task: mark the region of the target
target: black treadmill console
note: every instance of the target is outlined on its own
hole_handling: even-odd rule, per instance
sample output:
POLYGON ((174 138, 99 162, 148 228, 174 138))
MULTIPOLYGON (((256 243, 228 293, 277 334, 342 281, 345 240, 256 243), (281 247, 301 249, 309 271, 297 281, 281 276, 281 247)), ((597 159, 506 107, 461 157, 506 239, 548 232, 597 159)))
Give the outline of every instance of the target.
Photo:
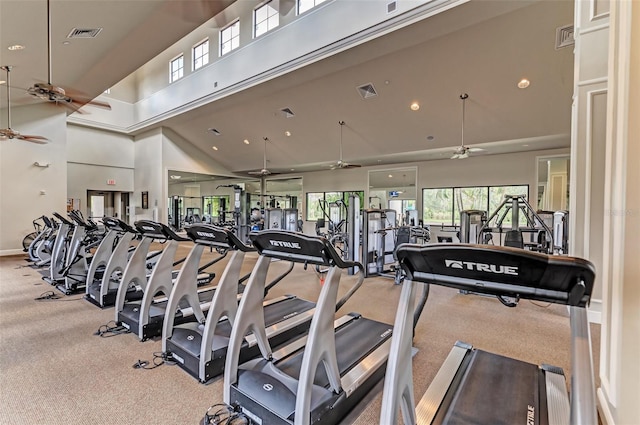
POLYGON ((397 248, 397 257, 405 271, 411 280, 437 284, 488 295, 516 297, 583 307, 589 303, 595 276, 595 269, 592 263, 584 259, 564 256, 555 256, 521 249, 497 246, 458 244, 441 244, 427 245, 403 244, 397 248))
POLYGON ((149 220, 140 220, 133 223, 137 231, 144 236, 156 239, 166 240, 168 238, 164 231, 164 225, 160 223, 149 220))
POLYGON ((241 241, 230 231, 224 228, 208 224, 203 223, 201 224, 193 224, 186 229, 187 234, 191 240, 198 244, 216 247, 218 248, 238 250, 246 252, 255 251, 254 248, 245 244, 241 241))
POLYGON ((336 266, 340 268, 358 267, 362 270, 362 265, 356 262, 342 260, 333 246, 327 239, 317 236, 309 236, 297 233, 279 230, 266 230, 252 233, 248 236, 257 250, 261 255, 293 262, 329 266, 336 266))
POLYGON ((103 224, 109 229, 114 229, 121 232, 127 232, 135 234, 139 232, 121 219, 114 217, 104 217, 102 220, 103 224))

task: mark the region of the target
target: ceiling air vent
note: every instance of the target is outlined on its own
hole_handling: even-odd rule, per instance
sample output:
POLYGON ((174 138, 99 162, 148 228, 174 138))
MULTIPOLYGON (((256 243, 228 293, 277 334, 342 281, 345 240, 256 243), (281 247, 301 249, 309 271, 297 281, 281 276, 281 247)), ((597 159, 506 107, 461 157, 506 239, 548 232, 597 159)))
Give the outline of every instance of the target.
POLYGON ((373 84, 370 83, 357 87, 357 89, 360 95, 365 99, 367 99, 375 97, 378 95, 373 85, 373 84))
POLYGON ((558 27, 556 30, 556 43, 555 48, 558 49, 569 46, 574 45, 575 41, 574 40, 574 25, 568 25, 563 27, 558 27))
POLYGON ((291 118, 295 116, 294 112, 289 108, 283 108, 282 110, 281 108, 281 113, 287 118, 291 118))
POLYGON ((68 34, 67 38, 71 39, 74 38, 94 38, 101 32, 102 28, 86 29, 88 28, 75 28, 71 30, 72 31, 68 34))
POLYGON ((387 13, 392 13, 396 11, 397 7, 397 2, 395 1, 393 1, 387 4, 387 13))

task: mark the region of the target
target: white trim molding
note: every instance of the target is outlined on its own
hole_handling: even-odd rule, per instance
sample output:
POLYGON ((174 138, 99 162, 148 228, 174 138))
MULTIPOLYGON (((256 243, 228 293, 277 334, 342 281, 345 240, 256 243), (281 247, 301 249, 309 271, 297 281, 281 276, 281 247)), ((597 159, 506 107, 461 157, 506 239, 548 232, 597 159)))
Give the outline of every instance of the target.
POLYGON ((9 249, 7 250, 0 250, 0 257, 5 256, 23 255, 26 253, 21 249, 9 249))

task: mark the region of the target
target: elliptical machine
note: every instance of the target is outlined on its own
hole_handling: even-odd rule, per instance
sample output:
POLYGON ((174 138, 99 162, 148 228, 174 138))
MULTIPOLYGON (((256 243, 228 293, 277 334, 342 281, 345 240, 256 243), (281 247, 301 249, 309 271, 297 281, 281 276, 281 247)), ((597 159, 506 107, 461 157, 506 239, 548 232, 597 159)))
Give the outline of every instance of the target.
MULTIPOLYGON (((114 305, 119 284, 133 248, 132 241, 138 236, 138 232, 132 227, 120 219, 113 217, 104 217, 103 222, 108 231, 105 237, 96 251, 88 272, 85 299, 102 308, 108 306, 114 305), (100 274, 97 273, 100 268, 100 274)), ((125 296, 126 300, 140 299, 143 293, 130 286, 125 296)))

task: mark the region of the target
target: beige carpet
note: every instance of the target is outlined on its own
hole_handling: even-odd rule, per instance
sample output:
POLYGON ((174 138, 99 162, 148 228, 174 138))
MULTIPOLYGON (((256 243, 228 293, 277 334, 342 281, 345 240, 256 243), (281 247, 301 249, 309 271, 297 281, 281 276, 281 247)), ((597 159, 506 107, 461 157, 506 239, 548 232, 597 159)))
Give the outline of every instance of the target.
MULTIPOLYGON (((133 369, 132 365, 139 360, 152 360, 152 353, 162 350, 160 340, 140 342, 131 333, 103 339, 94 334, 100 326, 113 319, 113 308, 100 309, 75 295, 47 301, 33 300, 46 291, 56 290, 40 279, 39 272, 30 268, 21 256, 0 258, 0 424, 197 424, 210 404, 221 402, 222 379, 205 386, 177 367, 164 365, 152 370, 133 369)), ((424 392, 455 341, 462 340, 483 349, 500 353, 534 363, 548 363, 563 367, 568 377, 570 360, 568 315, 564 307, 539 305, 524 300, 516 309, 506 308, 493 298, 459 294, 454 290, 432 287, 429 301, 417 328, 415 344, 419 351, 414 359, 415 394, 424 392)), ((389 278, 369 278, 341 312, 356 311, 367 317, 392 323, 400 290, 389 278)), ((292 292, 308 299, 316 299, 321 285, 311 267, 306 272, 298 265, 291 275, 272 290, 270 297, 292 292)), ((343 422, 367 425, 378 423, 380 400, 380 384, 375 392, 343 422)), ((592 325, 592 347, 599 347, 600 326, 592 325)), ((272 265, 270 276, 275 276, 286 264, 272 265)), ((598 348, 594 348, 594 365, 597 371, 598 348)), ((343 276, 343 285, 348 285, 351 277, 343 276)), ((216 267, 219 276, 224 263, 216 267)), ((255 259, 249 259, 248 270, 255 259)))

